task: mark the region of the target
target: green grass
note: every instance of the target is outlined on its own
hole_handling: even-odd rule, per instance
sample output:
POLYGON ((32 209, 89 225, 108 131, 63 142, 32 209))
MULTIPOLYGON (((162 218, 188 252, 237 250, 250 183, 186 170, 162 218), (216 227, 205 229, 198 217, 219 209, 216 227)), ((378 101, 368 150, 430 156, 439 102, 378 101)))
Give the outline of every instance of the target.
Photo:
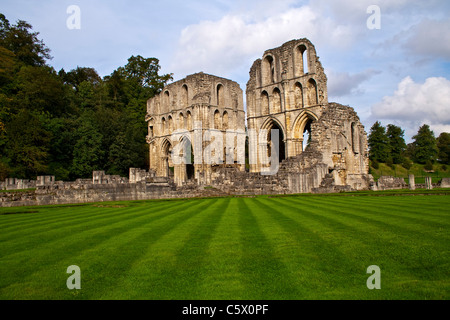
POLYGON ((186 200, 124 202, 63 206, 0 208, 0 299, 262 299, 450 299, 450 257, 449 253, 450 227, 450 195, 405 196, 400 194, 375 197, 368 193, 360 193, 350 196, 334 195, 240 198, 217 198, 186 200), (78 265, 81 270, 81 290, 70 290, 66 288, 67 268, 71 265, 78 265), (366 286, 369 265, 378 265, 381 270, 381 290, 369 290, 366 286))

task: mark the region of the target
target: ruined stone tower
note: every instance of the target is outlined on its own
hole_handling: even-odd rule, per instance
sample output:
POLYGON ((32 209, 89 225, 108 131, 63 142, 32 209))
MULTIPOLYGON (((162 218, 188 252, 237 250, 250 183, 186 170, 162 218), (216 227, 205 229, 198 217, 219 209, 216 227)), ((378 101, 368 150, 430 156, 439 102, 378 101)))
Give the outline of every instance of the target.
POLYGON ((352 108, 328 102, 327 85, 327 78, 312 43, 307 39, 299 39, 287 42, 279 47, 265 51, 261 59, 257 59, 252 65, 246 91, 247 103, 247 124, 249 130, 255 130, 259 138, 250 148, 251 157, 256 160, 250 167, 250 172, 262 172, 267 165, 261 162, 261 150, 270 150, 272 129, 278 129, 279 161, 284 161, 280 168, 288 173, 288 192, 308 192, 323 185, 346 186, 359 189, 368 187, 369 181, 368 171, 367 136, 357 115, 352 108), (298 183, 291 178, 303 172, 308 172, 313 178, 305 180, 301 178, 298 183), (260 132, 269 136, 261 140, 260 132), (295 184, 303 183, 301 186, 295 184))
POLYGON ((355 111, 350 107, 328 102, 327 78, 312 43, 305 38, 287 42, 279 47, 265 51, 261 59, 257 59, 252 65, 246 90, 247 108, 247 131, 245 125, 242 91, 236 82, 204 73, 194 74, 166 86, 161 93, 148 100, 146 120, 148 124, 148 141, 150 156, 150 169, 155 176, 168 178, 181 187, 192 181, 200 185, 210 185, 228 193, 290 193, 330 191, 357 189, 368 189, 371 183, 371 177, 368 173, 367 135, 355 111), (248 140, 248 173, 245 169, 245 161, 235 161, 244 153, 246 137, 248 140), (274 151, 277 155, 277 164, 273 172, 272 168, 274 151), (278 142, 274 150, 272 142, 278 142), (180 157, 186 161, 179 162, 180 157))
MULTIPOLYGON (((308 39, 291 40, 278 48, 266 50, 262 58, 255 61, 250 71, 250 78, 247 84, 246 94, 247 98, 247 117, 249 129, 254 129, 258 132, 262 129, 268 130, 269 134, 271 129, 278 129, 280 141, 280 160, 301 154, 307 143, 306 135, 310 135, 310 125, 312 121, 317 121, 328 104, 327 89, 327 79, 314 47, 308 39)), ((261 164, 256 164, 251 167, 252 172, 257 172, 261 170, 261 164)))
MULTIPOLYGON (((172 177, 177 185, 182 185, 189 180, 195 179, 199 184, 209 184, 211 177, 211 167, 225 162, 226 134, 232 132, 244 134, 245 130, 245 115, 243 105, 243 91, 236 82, 200 72, 189 76, 166 86, 161 93, 148 100, 146 120, 148 124, 148 130, 147 143, 149 143, 150 161, 150 170, 154 170, 157 176, 166 177, 172 177), (176 153, 189 158, 181 163, 174 163, 174 148, 176 153), (222 152, 214 150, 208 153, 210 143, 215 143, 215 147, 219 146, 222 152)), ((236 150, 227 150, 234 155, 236 150)), ((236 149, 236 143, 232 144, 236 149)))

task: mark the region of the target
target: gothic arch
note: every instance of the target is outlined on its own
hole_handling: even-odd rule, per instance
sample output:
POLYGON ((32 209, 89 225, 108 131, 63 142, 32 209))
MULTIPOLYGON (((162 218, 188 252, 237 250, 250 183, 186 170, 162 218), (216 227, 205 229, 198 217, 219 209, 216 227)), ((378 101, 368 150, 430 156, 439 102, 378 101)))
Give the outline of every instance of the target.
POLYGON ((309 111, 304 111, 299 114, 299 115, 294 122, 293 128, 292 131, 292 138, 295 139, 303 139, 303 134, 308 124, 318 120, 318 118, 313 112, 309 111))
POLYGON ((193 128, 192 116, 191 111, 188 110, 186 114, 186 118, 187 130, 192 130, 193 128))
POLYGON ((151 138, 155 135, 155 121, 153 117, 149 119, 148 124, 148 137, 151 138))
POLYGON ((181 107, 184 108, 188 107, 189 105, 189 100, 188 87, 185 83, 182 87, 181 92, 181 107))
POLYGON ((317 85, 316 81, 312 78, 311 77, 308 81, 307 85, 307 89, 306 106, 312 106, 318 104, 318 94, 317 85))
POLYGON ((220 83, 219 83, 216 88, 217 102, 217 106, 221 108, 224 108, 225 106, 225 99, 224 86, 220 83))
POLYGON ((162 176, 168 177, 172 174, 170 168, 174 166, 171 162, 171 159, 172 145, 168 138, 164 138, 161 143, 161 159, 162 157, 161 166, 161 170, 162 176))
POLYGON ((167 111, 171 110, 170 109, 171 100, 170 97, 170 92, 167 90, 164 91, 163 105, 163 109, 167 111))
POLYGON ((279 130, 278 141, 278 148, 279 146, 278 154, 279 160, 280 162, 286 158, 286 151, 285 138, 286 140, 285 130, 283 126, 280 121, 273 117, 269 117, 263 124, 261 127, 261 130, 267 130, 267 138, 269 154, 268 153, 269 158, 271 154, 271 143, 270 143, 272 139, 271 134, 272 136, 272 129, 277 129, 279 130))
POLYGON ((269 96, 267 92, 265 90, 261 92, 261 115, 268 115, 269 113, 269 96))
POLYGON ((294 93, 294 109, 302 108, 304 106, 303 97, 303 90, 302 86, 300 82, 296 82, 293 89, 294 93))
POLYGON ((212 128, 216 129, 221 130, 222 125, 221 120, 221 116, 219 110, 216 109, 214 113, 214 127, 212 128))
POLYGON ((273 55, 268 54, 264 57, 262 65, 262 81, 263 86, 275 83, 276 81, 276 76, 275 59, 273 55))
POLYGON ((229 116, 227 111, 224 111, 222 119, 223 120, 222 129, 225 130, 229 129, 229 116))
POLYGON ((281 98, 281 94, 280 90, 276 87, 275 87, 272 93, 272 101, 271 105, 272 109, 270 113, 273 114, 282 112, 281 111, 281 105, 282 103, 281 98))
POLYGON ((303 44, 300 44, 294 48, 294 73, 296 77, 298 77, 308 73, 308 49, 306 45, 302 43, 303 44))

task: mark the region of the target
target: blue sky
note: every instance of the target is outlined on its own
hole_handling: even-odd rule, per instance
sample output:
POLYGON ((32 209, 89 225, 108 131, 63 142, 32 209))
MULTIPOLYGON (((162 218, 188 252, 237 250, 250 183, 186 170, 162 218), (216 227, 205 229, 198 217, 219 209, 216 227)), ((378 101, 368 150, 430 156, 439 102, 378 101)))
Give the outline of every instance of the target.
POLYGON ((108 75, 119 66, 124 66, 131 55, 159 58, 162 73, 174 73, 174 81, 200 71, 231 79, 239 83, 244 92, 251 65, 267 49, 277 47, 289 40, 306 37, 312 41, 328 77, 329 99, 355 108, 368 132, 376 119, 385 125, 392 123, 401 126, 406 132, 408 142, 422 123, 430 124, 436 135, 443 131, 450 132, 450 2, 445 0, 327 0, 305 1, 283 0, 272 1, 262 0, 163 1, 75 0, 2 0, 1 12, 13 23, 20 19, 29 22, 51 50, 52 60, 48 63, 58 70, 63 68, 67 71, 80 66, 95 68, 101 76, 108 75), (66 10, 71 4, 80 7, 80 29, 68 29, 66 22, 70 15, 66 10), (371 4, 380 7, 380 29, 369 29, 366 24, 372 13, 366 10, 371 4))

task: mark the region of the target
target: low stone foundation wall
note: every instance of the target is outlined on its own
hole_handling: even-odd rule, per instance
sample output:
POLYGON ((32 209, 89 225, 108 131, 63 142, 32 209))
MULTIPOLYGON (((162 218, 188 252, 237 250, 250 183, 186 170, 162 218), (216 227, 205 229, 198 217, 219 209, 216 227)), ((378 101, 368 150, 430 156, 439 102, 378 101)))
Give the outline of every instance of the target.
POLYGON ((400 189, 404 189, 408 188, 408 186, 403 178, 388 176, 382 176, 378 179, 376 187, 377 190, 385 190, 400 189))
MULTIPOLYGON (((286 194, 305 193, 328 193, 359 190, 380 190, 403 189, 411 188, 414 176, 410 175, 410 186, 406 184, 403 178, 384 176, 380 177, 375 185, 372 175, 347 175, 347 185, 336 185, 335 170, 330 171, 327 165, 319 162, 308 168, 300 169, 302 157, 289 159, 280 164, 278 172, 273 175, 266 175, 242 171, 235 167, 218 167, 214 169, 211 186, 203 186, 192 180, 182 186, 177 186, 167 178, 132 170, 134 184, 130 183, 127 178, 106 175, 102 172, 95 172, 92 179, 79 179, 73 182, 55 181, 53 176, 38 177, 36 181, 24 185, 19 179, 8 179, 3 183, 14 188, 11 192, 0 192, 0 207, 88 203, 108 201, 119 201, 184 198, 235 195, 286 194), (13 191, 25 186, 34 186, 28 190, 13 191)), ((440 184, 435 184, 431 187, 450 187, 450 178, 443 178, 440 184)), ((414 188, 430 188, 430 186, 418 184, 414 188)))

